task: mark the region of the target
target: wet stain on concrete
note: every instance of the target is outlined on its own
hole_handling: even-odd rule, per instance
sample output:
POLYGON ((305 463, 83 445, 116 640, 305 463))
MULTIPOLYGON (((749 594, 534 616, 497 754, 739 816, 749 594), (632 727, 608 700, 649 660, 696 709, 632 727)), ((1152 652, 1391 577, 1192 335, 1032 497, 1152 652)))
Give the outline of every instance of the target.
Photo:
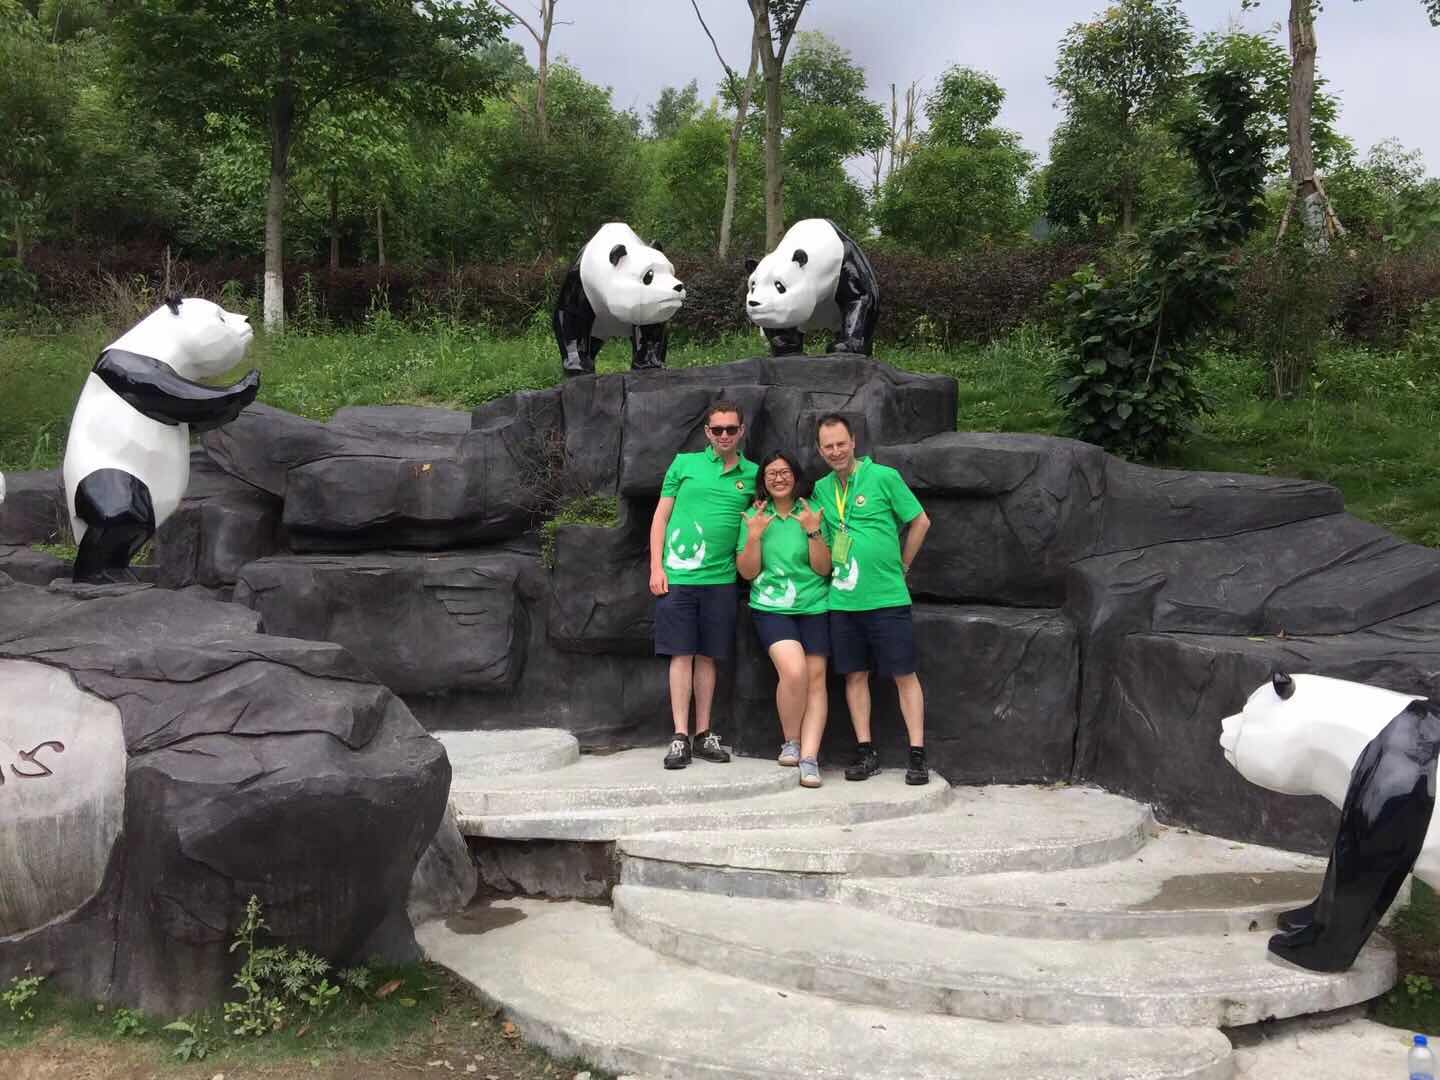
POLYGON ((477 935, 517 923, 527 917, 524 911, 517 907, 506 906, 502 903, 486 898, 477 901, 466 909, 447 918, 445 926, 454 933, 462 935, 477 935))
POLYGON ((1130 910, 1194 910, 1228 907, 1240 904, 1279 904, 1308 902, 1318 894, 1324 877, 1322 873, 1296 871, 1259 873, 1216 873, 1174 876, 1165 880, 1159 894, 1143 903, 1131 905, 1130 910))

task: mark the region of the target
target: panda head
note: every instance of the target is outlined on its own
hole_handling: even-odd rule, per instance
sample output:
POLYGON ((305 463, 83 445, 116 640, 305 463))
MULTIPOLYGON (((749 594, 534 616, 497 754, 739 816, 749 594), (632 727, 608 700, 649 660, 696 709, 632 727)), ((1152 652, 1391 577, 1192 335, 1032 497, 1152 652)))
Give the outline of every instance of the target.
POLYGON ((242 361, 253 338, 253 331, 245 315, 227 311, 211 301, 172 295, 158 308, 114 343, 111 348, 121 348, 162 361, 186 379, 199 380, 221 375, 242 361))
POLYGON ((809 269, 810 259, 804 247, 783 247, 757 262, 748 259, 745 265, 749 273, 746 312, 752 322, 765 329, 782 329, 802 326, 810 320, 815 310, 819 293, 814 272, 809 269))
POLYGON ((1325 794, 1317 785, 1316 757, 1328 753, 1343 754, 1357 740, 1343 737, 1346 731, 1355 732, 1362 745, 1408 705, 1413 697, 1351 681, 1312 675, 1289 675, 1279 671, 1250 695, 1241 713, 1223 719, 1220 741, 1226 760, 1250 782, 1267 789, 1293 795, 1325 794))
POLYGON ((634 243, 614 243, 606 254, 609 266, 604 279, 605 302, 611 314, 621 321, 641 326, 668 321, 680 308, 685 298, 685 288, 675 275, 673 265, 660 248, 634 243))

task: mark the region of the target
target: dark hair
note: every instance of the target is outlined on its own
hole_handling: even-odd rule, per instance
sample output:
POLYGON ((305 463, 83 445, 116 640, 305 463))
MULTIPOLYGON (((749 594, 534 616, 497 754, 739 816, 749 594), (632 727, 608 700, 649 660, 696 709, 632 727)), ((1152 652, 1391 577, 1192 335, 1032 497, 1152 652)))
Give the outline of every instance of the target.
POLYGON ((790 469, 794 477, 793 497, 797 499, 810 496, 811 488, 797 463, 797 457, 784 449, 768 454, 761 463, 757 472, 755 495, 756 500, 768 500, 772 498, 765 483, 764 474, 769 465, 777 461, 783 461, 790 469))
POLYGON ((848 434, 853 438, 853 430, 850 423, 845 416, 832 412, 821 416, 816 423, 816 434, 817 440, 821 427, 837 424, 844 426, 848 434))
POLYGON ((744 424, 744 416, 742 408, 736 403, 726 400, 720 400, 711 404, 705 415, 705 420, 707 425, 717 412, 732 412, 736 414, 739 423, 744 424))

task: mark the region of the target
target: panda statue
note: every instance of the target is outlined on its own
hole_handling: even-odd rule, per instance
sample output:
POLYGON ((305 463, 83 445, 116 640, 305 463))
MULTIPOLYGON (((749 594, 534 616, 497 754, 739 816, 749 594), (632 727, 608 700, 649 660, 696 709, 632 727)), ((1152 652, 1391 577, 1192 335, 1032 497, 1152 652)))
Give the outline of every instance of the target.
POLYGON ((220 375, 242 361, 254 334, 246 316, 229 312, 207 300, 174 296, 102 351, 83 386, 70 425, 62 473, 78 551, 73 577, 77 583, 133 582, 128 566, 135 554, 177 507, 189 484, 190 431, 211 429, 234 419, 257 395, 260 377, 254 369, 234 385, 217 389, 194 380, 220 375))
POLYGON ((552 321, 566 376, 593 373, 597 356, 605 340, 629 336, 632 346, 632 370, 664 368, 666 352, 666 323, 679 310, 685 298, 685 286, 675 276, 674 267, 658 246, 645 245, 627 224, 610 222, 602 226, 581 251, 562 283, 552 321))
POLYGON ((814 218, 799 221, 787 231, 776 250, 757 262, 749 259, 745 264, 749 274, 746 315, 765 332, 774 356, 803 354, 805 333, 827 328, 837 335, 827 351, 870 355, 879 309, 879 290, 875 273, 862 249, 831 220, 814 218))
POLYGON ((1278 673, 1250 695, 1241 713, 1222 720, 1221 744, 1226 760, 1253 784, 1285 794, 1322 796, 1342 811, 1321 892, 1314 902, 1279 917, 1280 932, 1269 939, 1270 952, 1313 971, 1343 971, 1350 967, 1412 870, 1432 887, 1440 888, 1440 833, 1432 824, 1440 733, 1440 713, 1425 699, 1339 679, 1278 673))

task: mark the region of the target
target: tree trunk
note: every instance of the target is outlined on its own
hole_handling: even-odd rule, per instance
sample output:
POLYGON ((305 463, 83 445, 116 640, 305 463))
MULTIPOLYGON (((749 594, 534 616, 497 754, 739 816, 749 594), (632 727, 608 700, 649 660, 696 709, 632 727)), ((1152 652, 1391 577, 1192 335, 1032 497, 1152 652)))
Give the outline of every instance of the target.
POLYGON ((1135 219, 1134 196, 1127 192, 1121 198, 1121 233, 1127 235, 1132 235, 1135 231, 1135 219))
POLYGON ((1312 0, 1291 0, 1289 16, 1289 40, 1292 63, 1288 90, 1289 104, 1287 126, 1291 190, 1276 238, 1283 237, 1292 211, 1298 213, 1305 231, 1307 243, 1317 250, 1324 251, 1331 236, 1345 232, 1315 173, 1312 137, 1312 113, 1317 45, 1314 29, 1312 0))
POLYGON ((738 153, 745 120, 748 112, 753 84, 759 60, 760 43, 752 37, 752 47, 749 66, 738 104, 736 118, 731 130, 727 156, 726 190, 717 253, 722 260, 727 256, 731 237, 738 179, 738 153))
POLYGON ((278 92, 272 111, 271 164, 265 216, 265 259, 263 321, 267 331, 283 334, 285 318, 283 282, 283 212, 286 194, 289 144, 291 133, 290 124, 293 114, 283 90, 278 92))
POLYGON ((778 246, 783 233, 783 163, 781 155, 781 129, 783 116, 781 74, 783 68, 771 42, 768 0, 750 0, 755 16, 754 32, 760 48, 760 59, 764 75, 765 101, 765 143, 764 147, 765 173, 766 245, 769 251, 778 246))
POLYGON ((329 270, 334 271, 339 269, 339 235, 338 212, 338 181, 333 174, 330 179, 328 196, 330 247, 329 254, 329 270))
POLYGON ((385 248, 384 221, 383 204, 377 204, 376 213, 377 260, 379 268, 383 271, 386 265, 385 248))
POLYGON ((539 133, 542 142, 548 141, 548 122, 546 110, 546 87, 548 71, 548 45, 553 25, 555 0, 541 0, 541 12, 543 24, 542 34, 537 37, 538 51, 537 119, 539 133))
POLYGON ((15 241, 16 259, 23 266, 27 252, 24 220, 22 211, 17 210, 15 216, 14 237, 15 241))

